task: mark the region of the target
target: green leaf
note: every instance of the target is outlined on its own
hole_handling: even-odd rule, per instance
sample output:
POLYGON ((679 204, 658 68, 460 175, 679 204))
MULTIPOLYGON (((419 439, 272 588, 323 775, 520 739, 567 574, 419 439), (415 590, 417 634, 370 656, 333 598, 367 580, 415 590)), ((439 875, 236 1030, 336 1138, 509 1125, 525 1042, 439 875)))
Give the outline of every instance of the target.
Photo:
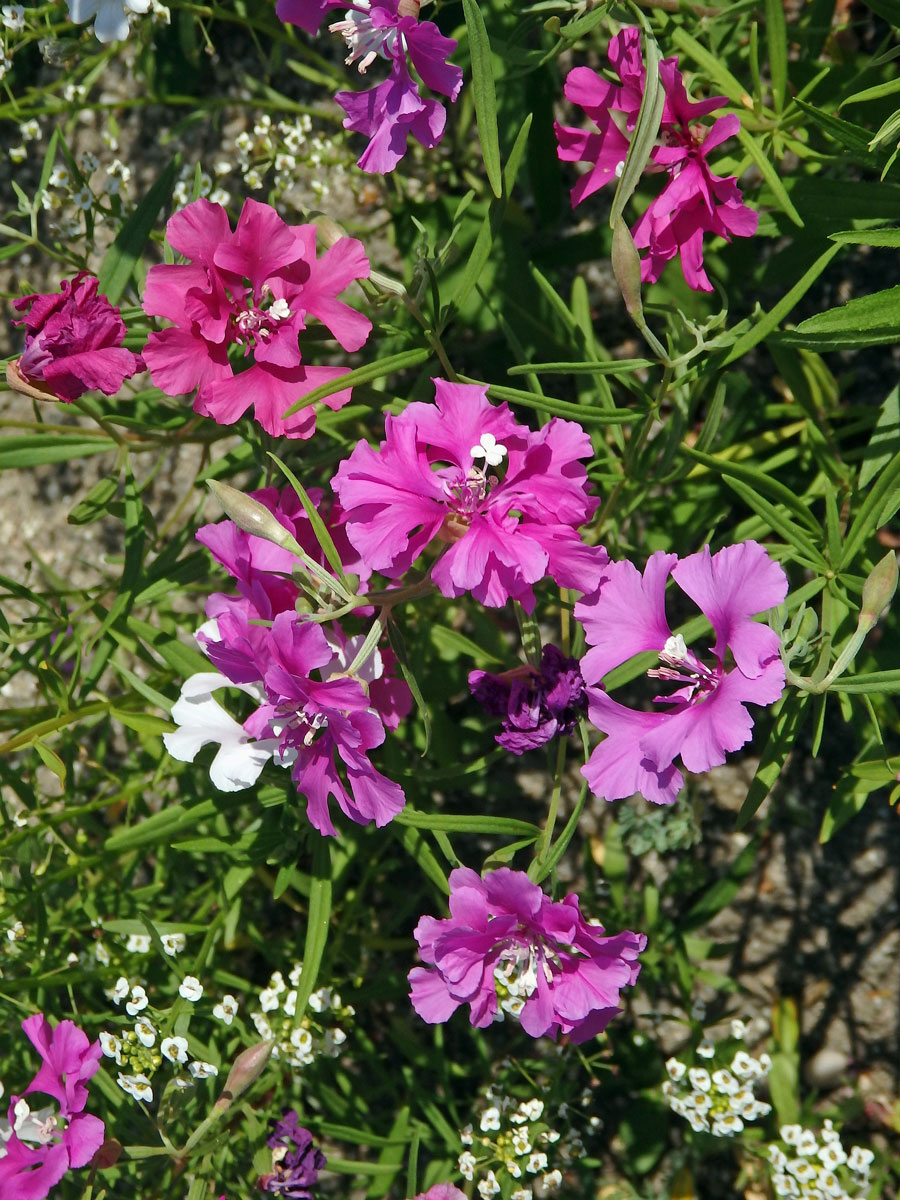
POLYGON ((762 751, 758 767, 738 816, 736 826, 738 830, 743 829, 762 805, 780 776, 789 755, 795 744, 797 735, 803 722, 810 697, 808 692, 791 692, 785 694, 777 707, 772 732, 762 751))
POLYGON ((450 889, 444 872, 422 833, 413 826, 404 826, 398 833, 399 839, 407 852, 429 879, 444 893, 449 895, 450 889))
POLYGON ((847 693, 882 694, 897 694, 900 690, 900 670, 887 670, 878 672, 864 673, 853 676, 843 676, 830 685, 829 690, 847 693))
POLYGON ((107 853, 114 854, 144 846, 158 844, 168 844, 174 839, 174 835, 194 826, 217 811, 217 803, 206 799, 188 808, 180 805, 172 805, 143 819, 135 826, 112 833, 106 840, 104 849, 107 853))
POLYGON ((326 558, 339 580, 349 588, 349 583, 344 572, 342 561, 331 536, 325 524, 305 489, 291 470, 273 453, 269 451, 269 456, 279 467, 285 475, 299 498, 310 522, 314 535, 326 558))
POLYGON ((407 805, 393 820, 398 823, 420 829, 440 830, 446 832, 490 834, 535 838, 540 834, 541 830, 535 825, 515 819, 481 815, 434 813, 426 813, 418 811, 407 805))
POLYGON ((509 367, 506 374, 513 376, 532 373, 573 375, 586 374, 612 375, 625 374, 655 366, 651 360, 637 358, 633 359, 618 359, 599 362, 559 362, 537 363, 509 367))
POLYGON ((828 569, 828 564, 818 546, 811 541, 807 533, 787 517, 781 509, 772 504, 758 493, 754 488, 735 478, 725 475, 725 481, 744 501, 749 507, 766 521, 773 530, 777 532, 802 555, 823 569, 828 569))
POLYGON ((771 78, 773 102, 776 114, 780 115, 783 111, 787 82, 787 32, 783 0, 766 0, 766 31, 769 54, 769 65, 771 78))
POLYGON ((659 64, 662 58, 658 44, 648 28, 644 27, 645 86, 637 121, 612 203, 609 221, 610 228, 615 228, 617 221, 622 217, 628 201, 636 189, 656 143, 665 102, 665 94, 659 74, 659 64))
POLYGON ((791 345, 806 345, 822 350, 858 347, 868 345, 894 343, 897 339, 897 329, 900 324, 900 285, 850 300, 846 304, 823 311, 803 321, 793 331, 780 335, 779 340, 791 345))
POLYGON ((67 518, 67 522, 72 525, 79 525, 90 524, 107 515, 110 503, 118 488, 118 478, 114 476, 107 476, 102 478, 93 486, 85 497, 72 509, 67 518))
POLYGON ((479 137, 485 169, 494 195, 499 198, 502 193, 502 182, 497 124, 496 100, 490 46, 482 14, 476 0, 463 0, 463 8, 468 34, 472 74, 472 84, 479 137))
POLYGON ((298 985, 294 1018, 294 1028, 298 1027, 305 1013, 309 998, 315 988, 327 940, 331 917, 332 897, 332 868, 330 843, 328 838, 312 831, 313 845, 307 928, 303 954, 303 967, 298 985))
POLYGON ((857 484, 857 490, 861 492, 870 484, 900 449, 900 385, 894 387, 882 403, 877 421, 866 448, 857 484))
POLYGON ((52 433, 4 437, 0 446, 0 469, 20 469, 51 463, 62 462, 103 452, 114 448, 114 443, 107 437, 90 437, 80 433, 72 436, 52 433))
POLYGON ((682 451, 693 459, 724 476, 741 480, 756 490, 767 492, 774 500, 784 505, 815 535, 821 535, 820 525, 811 514, 807 505, 794 492, 772 476, 760 470, 703 453, 695 448, 684 446, 682 451))
POLYGON ((159 212, 168 201, 173 190, 180 164, 180 155, 176 155, 124 223, 114 241, 104 256, 98 275, 99 291, 107 296, 112 305, 118 304, 138 263, 142 260, 143 254, 159 212))
MULTIPOLYGON (((588 405, 580 405, 546 396, 539 396, 523 390, 499 385, 488 385, 488 396, 493 399, 504 400, 548 414, 576 419, 583 425, 611 425, 637 422, 643 419, 645 414, 640 411, 611 411, 588 405)), ((459 375, 460 381, 471 383, 482 382, 473 378, 459 375)))
POLYGON ((431 350, 421 347, 379 359, 374 359, 370 362, 316 387, 301 397, 282 414, 283 420, 314 403, 339 391, 364 383, 383 378, 392 373, 422 364, 432 357, 431 350))
POLYGON ((393 613, 387 625, 388 638, 404 679, 411 691, 423 724, 425 744, 422 753, 423 758, 427 753, 431 738, 431 721, 430 710, 423 696, 417 680, 410 665, 405 639, 393 613))
POLYGON ((900 505, 900 452, 898 452, 866 491, 864 500, 845 537, 842 560, 840 566, 843 571, 847 569, 869 537, 890 518, 900 505))
POLYGON ((66 777, 67 773, 65 764, 58 754, 40 740, 33 742, 33 747, 43 763, 58 779, 63 790, 66 785, 66 777))
POLYGON ((840 231, 829 235, 830 240, 843 244, 865 245, 873 247, 888 247, 895 248, 900 247, 900 228, 895 227, 888 229, 872 229, 840 231))

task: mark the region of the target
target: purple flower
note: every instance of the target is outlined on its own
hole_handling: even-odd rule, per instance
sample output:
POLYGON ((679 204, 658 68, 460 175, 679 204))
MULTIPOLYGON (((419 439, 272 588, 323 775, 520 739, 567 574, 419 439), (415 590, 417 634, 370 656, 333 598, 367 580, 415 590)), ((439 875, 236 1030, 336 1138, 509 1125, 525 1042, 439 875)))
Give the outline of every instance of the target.
POLYGON ((652 650, 659 654, 661 666, 648 672, 651 677, 676 685, 671 694, 654 697, 654 704, 666 706, 667 711, 640 711, 624 707, 599 688, 588 687, 589 720, 606 735, 582 771, 595 794, 610 801, 639 793, 654 803, 673 803, 684 781, 674 762, 677 757, 688 771, 699 772, 724 763, 727 754, 748 742, 754 724, 745 704, 771 705, 780 697, 786 679, 776 632, 752 619, 755 615, 784 601, 788 583, 782 567, 770 560, 764 547, 750 540, 710 554, 709 548, 679 561, 675 555, 658 552, 650 557, 643 575, 629 562, 610 563, 598 591, 575 605, 575 616, 584 626, 590 649, 580 663, 586 684, 598 684, 606 674, 636 654, 652 650), (665 589, 669 574, 711 622, 716 641, 706 661, 686 646, 682 637, 671 633, 665 614, 665 589), (726 670, 726 653, 730 652, 735 667, 726 670))
MULTIPOLYGON (((146 313, 174 321, 173 326, 150 334, 144 355, 154 384, 169 396, 197 392, 193 409, 221 424, 234 424, 252 403, 255 417, 266 431, 278 437, 309 438, 315 432, 316 413, 310 405, 285 420, 282 416, 292 404, 314 388, 348 373, 349 367, 306 367, 298 342, 309 316, 319 319, 346 351, 356 351, 365 343, 372 326, 367 318, 336 298, 353 280, 369 277, 369 264, 359 240, 343 237, 317 258, 315 225, 288 226, 271 207, 247 198, 234 232, 223 207, 201 198, 174 215, 166 225, 169 244, 191 261, 185 264, 152 266, 142 300, 146 313), (250 365, 236 373, 228 351, 239 346, 250 365)), ((337 410, 351 399, 350 388, 329 395, 322 403, 337 410)))
POLYGON ((312 1200, 313 1194, 312 1189, 318 1180, 318 1174, 326 1165, 326 1158, 319 1148, 313 1146, 311 1133, 299 1124, 295 1110, 287 1110, 281 1120, 274 1119, 270 1121, 271 1132, 266 1144, 273 1152, 273 1171, 259 1180, 259 1190, 284 1197, 288 1200, 312 1200))
POLYGON ((469 674, 468 681, 473 696, 489 714, 503 720, 504 732, 496 736, 496 741, 505 748, 520 755, 549 741, 556 735, 565 736, 574 729, 580 716, 587 712, 587 698, 577 659, 565 657, 555 645, 543 645, 540 670, 526 665, 498 675, 476 670, 469 674))
POLYGON ((108 395, 116 394, 125 379, 145 369, 141 357, 122 346, 127 330, 118 310, 98 290, 98 280, 87 271, 80 271, 72 279, 62 281, 60 293, 34 294, 15 301, 14 308, 27 314, 12 324, 24 324, 27 330, 22 357, 8 366, 7 377, 11 387, 38 398, 73 401, 92 389, 108 395))
POLYGON ((409 70, 409 62, 428 88, 455 101, 462 85, 462 70, 446 61, 457 45, 455 40, 444 37, 433 22, 419 20, 420 0, 316 0, 278 0, 276 11, 279 18, 315 34, 326 14, 336 9, 346 9, 345 18, 328 26, 331 32, 341 33, 348 45, 347 65, 356 62, 362 75, 380 56, 391 64, 389 79, 366 92, 340 92, 335 97, 348 114, 343 127, 370 137, 370 143, 357 164, 365 171, 384 174, 394 169, 406 152, 408 135, 414 136, 425 148, 433 148, 442 138, 446 117, 444 107, 434 100, 422 98, 409 70))
POLYGON ((469 591, 480 603, 499 608, 512 596, 531 612, 535 602, 532 585, 549 574, 559 585, 590 592, 598 583, 608 556, 602 548, 585 546, 574 529, 591 517, 599 501, 588 494, 587 471, 580 460, 591 456, 590 438, 578 424, 555 418, 535 433, 516 422, 505 403, 495 407, 488 402, 485 387, 435 380, 436 404, 412 403, 397 417, 386 416, 386 438, 377 451, 361 440, 337 471, 332 483, 345 512, 347 536, 368 566, 394 579, 404 575, 429 543, 438 541, 447 547, 432 569, 431 578, 443 595, 453 599, 469 591), (495 472, 505 463, 503 479, 495 472))
POLYGON ((12 1200, 43 1200, 70 1168, 79 1168, 90 1162, 104 1141, 105 1128, 103 1120, 83 1112, 88 1098, 86 1083, 97 1071, 101 1054, 100 1042, 91 1043, 85 1034, 72 1021, 61 1021, 53 1029, 41 1013, 22 1022, 22 1028, 42 1058, 42 1066, 21 1097, 12 1094, 7 1116, 8 1130, 0 1139, 0 1194, 12 1200), (32 1110, 24 1097, 35 1093, 49 1096, 56 1102, 55 1106, 32 1110))
POLYGON ((416 967, 409 974, 411 1001, 418 1015, 429 1023, 445 1022, 462 1003, 470 1004, 470 1024, 483 1028, 507 1014, 517 1017, 526 1033, 534 1037, 567 1035, 578 1044, 600 1033, 618 1011, 620 989, 634 983, 640 969, 636 958, 646 945, 646 936, 629 932, 604 938, 602 927, 587 922, 581 915, 578 898, 572 893, 556 904, 523 872, 502 868, 481 878, 469 868, 458 868, 450 874, 450 918, 441 920, 423 915, 414 933, 426 968, 416 967))
MULTIPOLYGON (((703 266, 703 235, 708 232, 725 238, 753 236, 758 226, 758 214, 745 205, 735 177, 715 177, 706 160, 710 151, 738 132, 740 124, 736 114, 718 119, 711 128, 696 122, 726 104, 725 96, 692 103, 689 99, 675 57, 661 61, 659 71, 666 98, 661 121, 660 142, 651 153, 651 168, 667 172, 666 185, 632 229, 635 245, 648 252, 642 260, 642 279, 657 282, 667 262, 680 253, 685 280, 694 290, 713 290, 703 266)), ((565 98, 582 108, 598 130, 593 133, 556 124, 559 158, 564 161, 592 164, 571 190, 573 208, 602 187, 619 179, 631 141, 626 135, 634 129, 645 86, 645 70, 640 53, 640 32, 627 27, 609 41, 608 58, 621 83, 618 87, 587 67, 573 68, 565 83, 565 98)))

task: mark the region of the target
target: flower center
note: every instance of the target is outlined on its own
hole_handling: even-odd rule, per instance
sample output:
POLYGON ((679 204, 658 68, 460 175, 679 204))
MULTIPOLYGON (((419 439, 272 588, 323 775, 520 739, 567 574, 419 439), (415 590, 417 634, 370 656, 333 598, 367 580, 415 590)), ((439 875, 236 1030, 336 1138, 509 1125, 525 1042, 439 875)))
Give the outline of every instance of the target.
POLYGON ((247 354, 256 343, 265 343, 277 329, 280 322, 289 318, 292 314, 287 302, 283 297, 273 301, 271 292, 265 284, 262 296, 258 302, 248 307, 233 318, 236 331, 236 340, 245 344, 247 354))
POLYGON ((654 698, 655 702, 668 704, 689 703, 703 699, 716 690, 722 673, 705 667, 686 645, 681 634, 670 635, 659 655, 661 666, 647 671, 649 677, 679 684, 679 688, 669 696, 658 696, 654 698))
POLYGON ((399 38, 400 50, 406 52, 406 41, 395 28, 376 28, 367 12, 371 6, 369 0, 357 0, 358 7, 347 11, 344 20, 329 25, 329 31, 343 36, 350 52, 345 60, 346 65, 350 65, 358 60, 358 72, 364 74, 380 53, 385 59, 394 56, 399 38))

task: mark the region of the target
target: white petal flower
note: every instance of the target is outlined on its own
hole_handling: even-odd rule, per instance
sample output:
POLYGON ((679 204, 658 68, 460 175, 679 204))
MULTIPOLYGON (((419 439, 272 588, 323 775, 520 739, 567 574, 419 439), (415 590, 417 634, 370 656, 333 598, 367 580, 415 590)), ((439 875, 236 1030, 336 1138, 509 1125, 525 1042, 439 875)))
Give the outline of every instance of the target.
POLYGON ((144 1047, 150 1048, 155 1044, 156 1038, 156 1030, 150 1021, 145 1018, 141 1018, 135 1023, 134 1032, 138 1039, 144 1047))
POLYGON ((716 1090, 722 1094, 730 1096, 738 1092, 740 1086, 738 1082, 732 1074, 725 1069, 714 1071, 712 1077, 712 1081, 715 1086, 716 1090))
POLYGON ((121 1052, 122 1044, 120 1039, 116 1035, 106 1031, 100 1031, 99 1038, 102 1052, 107 1057, 114 1058, 119 1066, 121 1063, 121 1052))
POLYGON ((125 947, 126 952, 144 954, 149 952, 151 945, 151 940, 148 934, 130 934, 126 942, 125 947))
POLYGON ((511 1194, 510 1200, 533 1200, 533 1194, 532 1189, 525 1187, 514 1190, 511 1194))
POLYGON ((507 454, 506 445, 498 444, 494 435, 488 432, 481 434, 479 444, 470 447, 470 453, 474 459, 484 458, 486 466, 498 466, 507 454))
POLYGON ((25 26, 25 22, 24 18, 25 10, 23 6, 18 4, 12 5, 5 5, 0 8, 0 14, 2 14, 2 24, 8 29, 13 32, 20 32, 24 30, 25 26))
POLYGON ((188 974, 179 986, 179 995, 192 1003, 196 1003, 203 995, 203 988, 198 979, 188 974))
POLYGON ((179 1036, 170 1036, 162 1040, 160 1048, 162 1055, 170 1061, 182 1064, 187 1062, 188 1054, 188 1044, 186 1038, 179 1036))
POLYGON ((190 1063, 188 1069, 191 1075, 196 1079, 204 1079, 210 1077, 214 1077, 218 1075, 218 1068, 214 1065, 210 1063, 197 1060, 190 1063))
POLYGON ((708 1071, 704 1068, 691 1068, 688 1073, 689 1080, 693 1088, 703 1092, 708 1092, 711 1087, 711 1079, 708 1071))
POLYGON ((710 1059, 714 1057, 715 1053, 715 1045, 710 1038, 704 1038, 699 1044, 696 1051, 697 1055, 705 1059, 710 1059))
POLYGON ((483 1200, 487 1200, 500 1192, 500 1185, 493 1171, 489 1170, 486 1177, 478 1183, 477 1189, 483 1200))
POLYGON ((474 1143, 473 1128, 472 1124, 467 1124, 460 1132, 460 1142, 465 1146, 470 1146, 474 1143))
POLYGON ((685 1074, 687 1069, 685 1064, 671 1056, 665 1063, 666 1070, 671 1080, 676 1081, 680 1081, 685 1074))
POLYGON ((227 1025, 230 1025, 238 1010, 238 1002, 232 995, 228 994, 223 998, 222 1002, 213 1007, 213 1016, 222 1021, 227 1025))
POLYGON ((149 1080, 144 1074, 132 1075, 124 1075, 120 1072, 117 1079, 119 1086, 128 1094, 137 1100, 151 1103, 153 1098, 153 1091, 149 1080))
MULTIPOLYGON (((220 747, 210 766, 210 778, 215 787, 222 791, 230 792, 242 790, 253 785, 279 745, 277 737, 252 742, 241 726, 212 697, 212 692, 234 684, 222 675, 212 671, 193 675, 183 683, 179 699, 172 707, 171 716, 180 729, 163 735, 163 741, 169 754, 179 761, 192 762, 202 747, 210 743, 218 743, 220 747)), ((257 698, 258 692, 250 684, 240 689, 257 698)))
POLYGON ((474 1176, 474 1171, 476 1164, 476 1160, 473 1154, 469 1151, 465 1151, 459 1156, 458 1163, 458 1168, 460 1172, 466 1180, 471 1181, 474 1176))
POLYGON ((186 946, 186 936, 182 933, 174 932, 161 935, 161 943, 166 954, 171 957, 175 957, 180 952, 184 950, 186 946))
POLYGON ((129 993, 130 986, 126 977, 122 976, 117 981, 112 992, 111 997, 114 1003, 118 1005, 129 993))
POLYGON ((873 1151, 855 1145, 851 1150, 847 1160, 847 1165, 852 1172, 859 1174, 867 1175, 875 1157, 873 1151))
POLYGON ((498 1108, 493 1106, 488 1108, 482 1113, 480 1121, 480 1127, 482 1132, 486 1132, 500 1129, 500 1113, 498 1108))
POLYGON ((747 1027, 744 1021, 740 1019, 732 1019, 730 1026, 731 1036, 738 1040, 743 1040, 746 1035, 747 1027))
POLYGON ((544 1103, 535 1097, 529 1101, 522 1104, 521 1109, 529 1120, 534 1121, 539 1121, 544 1111, 544 1103))
POLYGON ((536 1174, 545 1170, 548 1164, 547 1155, 543 1152, 539 1151, 531 1154, 525 1169, 532 1174, 536 1174))
POLYGON ((545 1188, 552 1190, 560 1186, 562 1179, 562 1175, 558 1168, 544 1174, 542 1181, 545 1188))
POLYGON ((129 30, 128 13, 144 14, 149 10, 151 0, 67 0, 70 20, 76 24, 81 24, 94 18, 94 34, 100 42, 107 43, 127 38, 129 30))
POLYGON ((128 1015, 135 1016, 148 1005, 148 999, 144 988, 139 985, 135 985, 131 990, 130 1000, 126 1003, 125 1008, 128 1015))

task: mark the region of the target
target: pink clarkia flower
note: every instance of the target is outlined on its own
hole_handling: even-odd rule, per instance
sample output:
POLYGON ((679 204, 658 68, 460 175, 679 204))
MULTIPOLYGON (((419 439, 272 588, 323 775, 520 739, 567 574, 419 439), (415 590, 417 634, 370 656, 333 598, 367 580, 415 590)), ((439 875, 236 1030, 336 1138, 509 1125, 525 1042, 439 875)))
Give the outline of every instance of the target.
MULTIPOLYGON (((710 151, 738 132, 741 124, 736 114, 720 118, 710 127, 696 123, 728 102, 724 96, 693 103, 688 98, 676 57, 661 61, 659 71, 666 98, 661 122, 660 141, 651 154, 652 169, 666 171, 667 183, 632 230, 637 249, 648 251, 642 259, 642 279, 657 282, 666 264, 679 254, 686 283, 695 290, 713 290, 703 265, 703 235, 709 232, 730 241, 732 236, 751 237, 758 227, 758 214, 745 205, 735 177, 714 176, 706 159, 710 151)), ((598 129, 592 133, 556 124, 559 157, 564 161, 592 164, 572 190, 573 207, 621 175, 645 85, 645 70, 640 55, 640 32, 629 27, 611 39, 608 54, 622 86, 612 84, 588 68, 575 68, 566 79, 565 97, 583 108, 598 129)))
POLYGON ((37 1074, 21 1096, 11 1096, 7 1119, 9 1128, 0 1138, 0 1195, 11 1200, 43 1200, 70 1169, 86 1166, 103 1143, 105 1128, 103 1120, 84 1112, 88 1097, 87 1082, 97 1071, 101 1054, 100 1042, 91 1043, 85 1034, 71 1021, 62 1021, 52 1028, 41 1013, 22 1022, 22 1028, 43 1059, 37 1074), (25 1097, 37 1093, 53 1098, 55 1105, 32 1111, 25 1097))
MULTIPOLYGON (((146 313, 173 321, 175 325, 151 334, 144 354, 154 384, 169 396, 196 392, 194 410, 223 424, 234 424, 252 404, 258 423, 272 435, 309 439, 316 427, 315 408, 306 406, 285 420, 282 416, 291 405, 317 386, 346 374, 350 368, 305 366, 298 340, 310 316, 319 319, 346 351, 356 351, 364 344, 372 327, 368 319, 336 297, 355 280, 368 277, 369 264, 360 241, 343 237, 317 258, 315 225, 286 225, 271 207, 247 198, 234 232, 223 207, 201 198, 174 215, 167 224, 167 237, 172 247, 191 261, 183 265, 154 265, 148 275, 143 301, 146 313), (242 347, 245 369, 235 372, 228 351, 233 346, 242 347)), ((337 410, 350 400, 351 389, 343 389, 322 401, 337 410)))
POLYGON ((674 762, 679 758, 688 771, 701 772, 725 762, 727 753, 738 749, 750 739, 753 723, 746 704, 771 705, 781 696, 786 678, 777 633, 752 617, 784 601, 788 584, 782 567, 770 560, 764 547, 750 540, 710 554, 709 548, 679 561, 676 555, 657 552, 650 557, 643 575, 629 562, 610 563, 598 591, 575 605, 575 617, 583 624, 590 649, 580 664, 586 683, 598 684, 609 672, 636 654, 653 650, 659 654, 661 666, 648 672, 651 677, 675 685, 673 692, 653 698, 665 711, 639 711, 621 705, 600 688, 588 687, 589 720, 606 735, 582 771, 595 795, 611 801, 639 793, 654 803, 671 804, 683 785, 683 775, 674 762), (710 621, 716 638, 710 656, 701 656, 686 646, 682 637, 671 633, 665 614, 665 587, 670 574, 710 621), (735 662, 731 670, 725 665, 728 652, 735 662))
POLYGON ((588 923, 581 914, 577 896, 572 893, 556 904, 523 872, 502 868, 482 878, 469 868, 459 868, 450 873, 450 917, 442 920, 423 915, 414 933, 426 968, 416 967, 409 973, 412 1006, 427 1023, 444 1023, 462 1003, 470 1005, 470 1024, 483 1028, 507 1014, 518 1018, 525 1032, 534 1037, 567 1035, 577 1044, 601 1032, 619 1011, 620 989, 634 983, 641 968, 636 959, 646 945, 646 936, 626 931, 615 936, 604 937, 602 927, 588 923))
POLYGON ((393 579, 405 574, 429 543, 447 544, 430 577, 447 598, 470 592, 483 604, 499 608, 512 596, 531 612, 535 602, 532 585, 549 574, 559 585, 589 592, 596 585, 608 560, 603 548, 585 546, 575 529, 590 518, 600 501, 588 494, 587 473, 581 460, 591 456, 590 438, 578 424, 555 418, 535 433, 515 421, 506 404, 490 405, 485 387, 435 380, 436 404, 411 403, 399 417, 386 416, 386 438, 377 451, 361 440, 331 481, 344 511, 348 538, 369 567, 393 579))
POLYGON ((73 278, 62 281, 60 292, 30 295, 14 301, 14 307, 26 315, 12 323, 26 326, 26 335, 23 355, 8 366, 7 376, 10 386, 35 397, 70 402, 94 389, 113 396, 125 380, 145 368, 141 357, 121 345, 128 331, 118 311, 98 289, 98 280, 87 271, 80 271, 73 278))
POLYGON ((432 1185, 426 1192, 418 1194, 413 1200, 467 1200, 466 1196, 461 1190, 451 1183, 447 1182, 432 1185))
POLYGON ((391 63, 388 80, 365 92, 339 92, 335 98, 347 113, 343 127, 366 135, 371 141, 357 163, 363 171, 384 174, 393 171, 406 152, 408 136, 412 136, 428 149, 435 147, 442 137, 446 119, 445 109, 438 101, 422 97, 409 69, 410 63, 429 90, 456 100, 462 85, 462 70, 446 61, 457 46, 456 40, 444 37, 433 22, 419 20, 420 0, 332 0, 279 0, 276 9, 278 17, 315 35, 325 15, 336 9, 346 10, 344 19, 330 25, 330 31, 342 34, 349 48, 347 64, 356 63, 362 75, 379 57, 391 63))

